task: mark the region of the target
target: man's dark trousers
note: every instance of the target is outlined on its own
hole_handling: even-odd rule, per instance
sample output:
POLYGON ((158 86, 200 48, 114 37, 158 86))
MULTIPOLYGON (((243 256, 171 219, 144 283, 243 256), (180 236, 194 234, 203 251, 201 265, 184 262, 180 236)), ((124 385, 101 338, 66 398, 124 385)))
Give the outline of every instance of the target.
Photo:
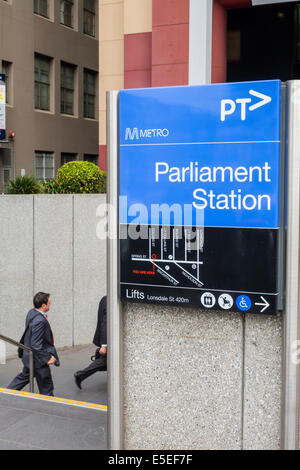
POLYGON ((94 360, 89 366, 82 370, 76 372, 76 376, 80 378, 81 382, 98 371, 106 371, 107 369, 107 356, 101 355, 99 358, 94 360))
MULTIPOLYGON (((54 387, 50 369, 51 368, 47 365, 40 368, 36 368, 34 371, 34 375, 36 379, 40 394, 43 395, 53 396, 54 387)), ((22 390, 30 381, 30 370, 24 365, 23 371, 18 375, 12 381, 7 388, 15 390, 22 390)))

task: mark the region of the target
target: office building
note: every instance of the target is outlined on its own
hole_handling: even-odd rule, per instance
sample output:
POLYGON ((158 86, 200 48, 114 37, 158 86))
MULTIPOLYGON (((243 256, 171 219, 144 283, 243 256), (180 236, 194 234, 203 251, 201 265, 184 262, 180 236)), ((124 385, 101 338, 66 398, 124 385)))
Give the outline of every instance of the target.
POLYGON ((51 179, 55 177, 57 170, 63 163, 73 160, 88 160, 98 163, 98 0, 0 0, 0 28, 1 32, 0 53, 0 72, 6 76, 6 139, 0 141, 0 191, 9 179, 25 174, 34 175, 39 179, 51 179))

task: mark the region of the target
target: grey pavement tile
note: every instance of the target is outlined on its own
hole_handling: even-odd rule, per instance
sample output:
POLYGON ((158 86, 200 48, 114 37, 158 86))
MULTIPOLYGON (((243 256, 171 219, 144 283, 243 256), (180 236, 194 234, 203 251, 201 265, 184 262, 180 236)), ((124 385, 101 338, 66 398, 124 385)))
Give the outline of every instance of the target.
POLYGON ((27 411, 22 409, 17 409, 5 406, 4 407, 0 396, 0 433, 4 431, 5 432, 6 431, 12 426, 26 418, 31 414, 27 411))
POLYGON ((96 410, 58 403, 54 402, 14 396, 4 394, 0 394, 0 409, 6 409, 12 412, 14 411, 27 412, 31 414, 42 414, 57 417, 76 419, 83 421, 87 421, 96 424, 100 422, 106 424, 107 418, 107 412, 100 410, 96 410))
MULTIPOLYGON (((99 411, 21 397, 0 394, 0 450, 94 450, 107 449, 107 412, 99 411)), ((66 349, 59 351, 62 367, 52 369, 55 388, 55 395, 59 397, 99 404, 107 405, 107 372, 99 372, 88 378, 83 384, 81 391, 76 387, 73 376, 76 371, 89 365, 90 357, 95 352, 95 346, 90 345, 66 349)), ((0 386, 5 388, 12 379, 21 369, 22 364, 19 359, 12 359, 7 361, 7 365, 0 365, 0 386)), ((24 391, 29 391, 27 386, 24 391)))
POLYGON ((45 450, 34 446, 23 445, 18 442, 4 439, 0 439, 0 450, 45 450))
POLYGON ((30 448, 56 450, 60 449, 69 450, 97 449, 99 450, 106 449, 107 421, 107 415, 105 412, 52 403, 26 398, 4 395, 0 395, 0 418, 1 422, 0 433, 0 449, 21 448, 32 449, 30 448), (17 448, 14 444, 18 444, 17 448))

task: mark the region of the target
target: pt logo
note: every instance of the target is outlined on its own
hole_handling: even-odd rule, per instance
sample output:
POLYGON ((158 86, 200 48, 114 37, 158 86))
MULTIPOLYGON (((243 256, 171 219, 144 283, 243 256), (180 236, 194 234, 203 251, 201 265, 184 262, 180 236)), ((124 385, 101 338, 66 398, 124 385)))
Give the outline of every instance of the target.
MULTIPOLYGON (((244 121, 246 120, 247 104, 251 104, 253 98, 247 97, 245 98, 240 98, 235 100, 229 99, 225 99, 221 100, 221 121, 225 121, 227 116, 233 115, 235 112, 239 112, 241 120, 244 121)), ((261 93, 254 90, 249 90, 249 95, 259 98, 261 100, 248 107, 248 111, 253 111, 260 107, 265 105, 271 102, 272 98, 266 95, 261 93)))

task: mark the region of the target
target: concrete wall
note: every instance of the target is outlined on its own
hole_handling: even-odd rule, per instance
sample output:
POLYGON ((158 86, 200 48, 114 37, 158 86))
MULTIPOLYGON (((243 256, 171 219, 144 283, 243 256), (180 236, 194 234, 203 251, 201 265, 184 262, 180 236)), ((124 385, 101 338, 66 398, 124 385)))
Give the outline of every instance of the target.
POLYGON ((259 316, 219 312, 211 313, 196 310, 150 306, 138 304, 127 304, 123 312, 124 318, 124 401, 125 449, 280 449, 280 439, 282 321, 281 316, 271 318, 259 316))
MULTIPOLYGON (((145 304, 125 304, 123 312, 124 320, 124 411, 125 449, 280 449, 282 318, 219 312, 209 312, 187 309, 149 306, 145 304)), ((94 334, 98 301, 106 292, 106 242, 97 238, 95 230, 100 219, 95 215, 97 207, 106 201, 105 195, 40 195, 36 196, 0 196, 0 333, 19 340, 23 331, 25 316, 32 304, 32 297, 39 289, 52 294, 52 306, 49 316, 57 347, 91 343, 94 334)), ((8 356, 16 355, 16 349, 10 345, 7 349, 8 356)))
MULTIPOLYGON (((24 329, 24 322, 27 311, 31 308, 33 295, 38 291, 51 292, 52 304, 49 317, 54 334, 56 347, 60 347, 91 343, 96 325, 98 304, 101 297, 106 294, 106 242, 98 239, 96 235, 96 226, 100 219, 95 216, 98 205, 106 202, 106 195, 43 195, 29 196, 0 196, 0 333, 19 341, 24 329)), ((16 354, 16 348, 7 346, 8 357, 16 354)))

